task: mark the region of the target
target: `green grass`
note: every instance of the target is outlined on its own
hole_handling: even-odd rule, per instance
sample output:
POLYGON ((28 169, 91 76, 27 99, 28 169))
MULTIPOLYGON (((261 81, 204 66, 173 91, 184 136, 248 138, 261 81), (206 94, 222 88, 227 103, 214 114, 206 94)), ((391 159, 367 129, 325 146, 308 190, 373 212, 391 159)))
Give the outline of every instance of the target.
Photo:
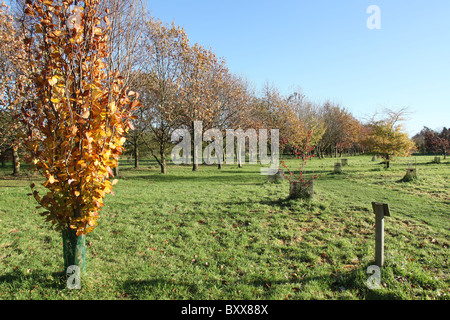
MULTIPOLYGON (((450 224, 449 159, 438 164, 430 164, 433 157, 397 158, 387 171, 380 162, 372 162, 369 156, 350 157, 343 174, 332 174, 334 159, 312 160, 306 170, 323 175, 315 184, 314 201, 288 200, 289 184, 269 184, 267 178, 260 175, 259 166, 225 166, 220 172, 216 167, 201 166, 198 172, 192 172, 189 166, 170 166, 167 175, 161 175, 156 163, 141 161, 141 169, 134 169, 126 162, 122 163, 120 183, 115 187, 115 196, 108 196, 97 228, 87 236, 87 274, 82 278, 82 290, 69 290, 62 275, 63 269, 61 236, 50 228, 36 212, 34 199, 27 196, 30 177, 23 175, 18 178, 9 175, 11 168, 0 169, 0 299, 196 299, 200 300, 243 299, 259 300, 312 299, 450 299, 448 267, 450 224), (371 206, 372 201, 389 203, 392 216, 385 219, 385 244, 386 264, 381 273, 382 289, 369 291, 366 282, 370 275, 365 272, 374 262, 374 216, 371 206), (417 161, 419 179, 411 182, 401 182, 409 162, 417 161)), ((294 167, 295 160, 287 160, 294 167)))

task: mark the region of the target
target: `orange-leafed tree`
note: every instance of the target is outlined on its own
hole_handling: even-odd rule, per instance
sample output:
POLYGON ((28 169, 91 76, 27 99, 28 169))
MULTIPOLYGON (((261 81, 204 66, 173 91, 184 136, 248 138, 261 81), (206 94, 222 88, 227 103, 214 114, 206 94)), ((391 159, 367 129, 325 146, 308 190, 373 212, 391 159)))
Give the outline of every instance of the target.
POLYGON ((390 110, 385 111, 385 116, 378 120, 374 115, 368 124, 368 133, 363 143, 373 152, 380 155, 386 160, 386 167, 389 168, 389 162, 393 156, 408 156, 415 147, 414 143, 408 136, 403 127, 402 122, 406 120, 405 117, 407 113, 405 108, 396 111, 390 110))
POLYGON ((45 194, 32 184, 33 194, 43 211, 41 215, 63 234, 65 268, 75 264, 85 271, 85 235, 96 228, 105 195, 111 193, 116 180, 111 181, 114 168, 122 151, 126 133, 129 129, 133 110, 140 105, 134 94, 122 86, 123 81, 117 72, 108 73, 106 61, 111 53, 107 39, 109 25, 108 10, 101 10, 101 0, 84 1, 58 0, 27 0, 23 9, 27 19, 28 34, 25 39, 26 50, 29 56, 29 68, 32 73, 32 82, 27 91, 33 93, 33 98, 27 98, 21 110, 21 120, 26 125, 27 133, 24 144, 31 155, 28 160, 45 179, 43 186, 46 190, 45 194))
MULTIPOLYGON (((278 89, 273 86, 266 83, 263 89, 261 98, 259 98, 259 117, 262 123, 265 128, 274 128, 279 129, 280 139, 284 141, 283 146, 292 150, 294 148, 305 143, 309 131, 306 122, 302 119, 299 118, 298 113, 294 104, 289 98, 282 96, 278 89)), ((310 138, 316 140, 316 132, 311 132, 310 138)))
POLYGON ((20 83, 27 81, 27 72, 24 61, 25 57, 23 42, 23 34, 17 25, 9 7, 4 4, 0 4, 0 154, 3 161, 11 153, 13 161, 13 175, 19 174, 20 170, 19 152, 21 141, 19 134, 23 128, 16 117, 17 111, 16 107, 23 92, 20 83))
POLYGON ((326 129, 324 134, 319 144, 320 149, 327 152, 330 156, 334 152, 335 157, 344 150, 348 149, 358 141, 359 127, 358 121, 349 111, 342 107, 329 101, 328 101, 323 105, 322 112, 322 116, 326 129))

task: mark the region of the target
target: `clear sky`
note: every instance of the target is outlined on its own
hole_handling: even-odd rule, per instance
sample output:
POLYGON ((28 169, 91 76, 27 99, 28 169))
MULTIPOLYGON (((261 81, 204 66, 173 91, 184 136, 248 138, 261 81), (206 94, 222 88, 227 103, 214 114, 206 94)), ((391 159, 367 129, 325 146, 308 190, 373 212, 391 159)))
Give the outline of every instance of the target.
POLYGON ((450 126, 450 0, 276 0, 144 0, 151 15, 169 23, 173 22, 185 28, 192 42, 213 49, 217 56, 225 58, 231 71, 244 77, 259 91, 267 81, 277 87, 282 93, 288 94, 300 86, 308 99, 321 103, 329 99, 345 107, 361 120, 385 108, 397 109, 407 106, 412 113, 405 127, 411 136, 426 126, 435 129, 450 126), (367 21, 371 15, 366 11, 371 4, 380 7, 381 29, 370 30, 367 26, 367 21))
POLYGON ((406 127, 409 134, 414 135, 425 125, 435 130, 450 125, 450 0, 421 1, 415 0, 342 0, 281 0, 277 1, 257 0, 147 0, 147 8, 152 15, 168 23, 174 22, 185 29, 191 41, 213 49, 217 56, 225 58, 231 71, 245 77, 258 90, 267 82, 271 83, 286 95, 300 86, 308 98, 319 103, 329 99, 345 107, 361 120, 385 108, 409 107, 412 113, 406 127), (370 30, 367 26, 367 21, 371 15, 366 11, 371 4, 380 7, 381 29, 370 30))

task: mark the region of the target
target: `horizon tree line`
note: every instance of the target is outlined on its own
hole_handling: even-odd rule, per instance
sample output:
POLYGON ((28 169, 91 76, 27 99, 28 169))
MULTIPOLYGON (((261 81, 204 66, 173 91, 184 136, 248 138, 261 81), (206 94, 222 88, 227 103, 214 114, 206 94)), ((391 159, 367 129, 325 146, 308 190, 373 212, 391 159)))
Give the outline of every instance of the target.
MULTIPOLYGON (((127 133, 124 152, 133 158, 135 167, 139 167, 139 158, 146 154, 155 159, 162 173, 166 173, 168 157, 175 142, 171 140, 173 131, 181 128, 189 130, 193 136, 193 121, 202 121, 204 131, 215 127, 223 132, 227 129, 280 129, 280 139, 286 141, 284 153, 290 153, 295 147, 305 143, 308 132, 312 132, 310 143, 314 145, 317 158, 374 152, 386 157, 409 154, 415 147, 399 125, 406 110, 388 110, 383 119, 362 121, 353 116, 346 108, 330 101, 321 104, 313 102, 305 96, 300 88, 285 97, 278 89, 268 83, 257 92, 247 80, 231 72, 224 59, 217 57, 213 50, 196 43, 192 45, 185 30, 174 23, 168 24, 147 14, 141 0, 107 0, 100 3, 111 12, 107 16, 111 24, 108 35, 111 52, 105 64, 109 72, 116 72, 120 74, 122 86, 135 92, 141 104, 134 112, 131 124, 133 129, 127 133), (397 113, 397 120, 391 118, 397 113)), ((25 69, 26 61, 32 59, 23 47, 26 26, 30 19, 22 13, 29 0, 17 0, 13 11, 3 6, 0 13, 1 30, 0 47, 0 69, 2 73, 0 84, 0 160, 3 166, 9 159, 13 161, 14 174, 20 174, 20 158, 28 156, 21 142, 22 128, 15 115, 20 106, 18 98, 22 94, 30 71, 25 69)), ((434 150, 446 153, 449 149, 442 140, 434 150)), ((118 167, 114 167, 114 175, 119 176, 118 167)), ((54 0, 53 4, 64 3, 68 1, 54 0)), ((448 135, 441 138, 448 143, 448 135)), ((419 144, 417 150, 424 150, 419 144)), ((194 163, 193 170, 199 170, 194 163)), ((219 161, 218 169, 223 163, 219 161)))

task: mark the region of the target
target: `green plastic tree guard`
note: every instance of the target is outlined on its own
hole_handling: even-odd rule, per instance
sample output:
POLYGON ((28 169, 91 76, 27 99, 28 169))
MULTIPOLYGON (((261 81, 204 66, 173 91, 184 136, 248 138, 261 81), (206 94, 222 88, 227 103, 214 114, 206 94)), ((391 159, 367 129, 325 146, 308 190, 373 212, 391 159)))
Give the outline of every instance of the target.
POLYGON ((68 267, 72 265, 78 266, 80 268, 80 272, 86 272, 86 240, 85 242, 86 237, 85 235, 77 236, 76 234, 76 230, 70 229, 66 229, 62 231, 63 246, 64 266, 66 272, 68 267))

